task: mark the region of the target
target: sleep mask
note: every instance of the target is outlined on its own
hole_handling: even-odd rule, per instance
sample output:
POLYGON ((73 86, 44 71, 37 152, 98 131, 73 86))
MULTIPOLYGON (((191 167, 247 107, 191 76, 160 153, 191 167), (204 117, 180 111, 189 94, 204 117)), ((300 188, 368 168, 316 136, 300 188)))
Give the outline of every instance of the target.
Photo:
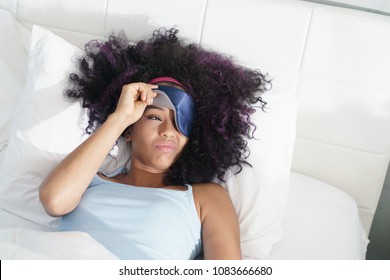
POLYGON ((193 123, 195 111, 195 106, 191 96, 184 91, 175 87, 163 85, 158 85, 158 88, 152 90, 158 94, 153 100, 153 105, 170 109, 174 111, 174 115, 176 126, 179 132, 189 138, 191 131, 193 123))

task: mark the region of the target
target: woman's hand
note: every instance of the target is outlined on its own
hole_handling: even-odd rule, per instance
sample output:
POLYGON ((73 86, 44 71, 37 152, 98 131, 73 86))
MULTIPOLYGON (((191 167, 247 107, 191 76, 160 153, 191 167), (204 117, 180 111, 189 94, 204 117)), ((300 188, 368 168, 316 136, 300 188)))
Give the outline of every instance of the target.
POLYGON ((157 94, 151 90, 159 87, 156 85, 141 83, 131 83, 123 86, 121 94, 119 99, 117 105, 116 109, 114 113, 122 118, 127 122, 126 127, 134 123, 140 119, 147 105, 152 105, 153 99, 157 94))
POLYGON ((141 117, 147 105, 151 105, 156 93, 151 90, 158 87, 156 85, 152 85, 141 83, 134 83, 123 86, 121 95, 117 104, 117 108, 98 129, 63 160, 46 178, 42 183, 40 190, 40 199, 44 207, 49 214, 53 216, 60 216, 68 213, 74 209, 78 204, 83 194, 114 144, 127 126, 131 125, 141 117))

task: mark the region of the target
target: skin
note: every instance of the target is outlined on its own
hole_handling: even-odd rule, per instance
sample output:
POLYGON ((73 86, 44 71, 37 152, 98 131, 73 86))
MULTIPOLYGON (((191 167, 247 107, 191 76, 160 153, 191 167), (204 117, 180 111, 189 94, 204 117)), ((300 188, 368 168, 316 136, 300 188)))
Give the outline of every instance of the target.
MULTIPOLYGON (((131 141, 132 151, 132 158, 129 172, 109 178, 99 174, 104 179, 124 184, 154 188, 167 188, 179 191, 187 190, 187 186, 166 186, 163 182, 164 174, 179 155, 188 141, 188 138, 181 134, 175 127, 173 111, 165 108, 151 106, 156 93, 151 90, 158 86, 141 83, 133 83, 124 86, 115 111, 100 127, 100 128, 63 160, 47 177, 43 182, 40 189, 40 199, 48 214, 55 216, 63 216, 76 208, 84 192, 114 144, 126 128, 125 137, 127 141, 131 141)), ((239 236, 239 227, 237 217, 228 193, 222 186, 212 183, 193 185, 193 192, 196 209, 202 226, 202 236, 204 255, 204 259, 241 259, 239 236)))

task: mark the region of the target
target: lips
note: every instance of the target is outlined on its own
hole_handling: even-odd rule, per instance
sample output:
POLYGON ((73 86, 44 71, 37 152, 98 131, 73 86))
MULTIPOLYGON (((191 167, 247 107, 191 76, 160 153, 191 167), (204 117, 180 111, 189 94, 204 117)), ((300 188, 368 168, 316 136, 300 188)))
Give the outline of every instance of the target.
POLYGON ((156 144, 156 148, 161 151, 167 153, 173 152, 176 148, 176 146, 172 143, 168 142, 164 142, 162 143, 158 143, 156 144))

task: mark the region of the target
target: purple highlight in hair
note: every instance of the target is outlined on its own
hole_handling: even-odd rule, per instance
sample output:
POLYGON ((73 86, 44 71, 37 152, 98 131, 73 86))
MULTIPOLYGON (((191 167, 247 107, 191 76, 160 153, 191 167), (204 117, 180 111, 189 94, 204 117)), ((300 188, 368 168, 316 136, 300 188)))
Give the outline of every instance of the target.
POLYGON ((189 44, 177 37, 178 29, 161 29, 154 32, 152 37, 146 41, 140 41, 134 45, 130 44, 124 33, 112 34, 107 41, 101 42, 95 40, 88 43, 85 48, 85 53, 79 60, 79 71, 70 75, 70 83, 66 92, 67 96, 81 100, 84 107, 89 109, 89 123, 86 129, 89 134, 103 123, 115 109, 123 85, 134 82, 148 82, 157 77, 174 77, 194 100, 196 108, 196 117, 189 141, 181 154, 168 171, 165 178, 165 184, 202 183, 209 182, 216 178, 223 180, 227 169, 236 165, 239 172, 245 164, 249 164, 246 160, 248 155, 247 140, 251 138, 256 127, 251 121, 251 116, 257 107, 263 109, 265 104, 259 96, 270 88, 270 81, 259 70, 246 68, 234 62, 232 57, 204 49, 195 44, 189 44))

